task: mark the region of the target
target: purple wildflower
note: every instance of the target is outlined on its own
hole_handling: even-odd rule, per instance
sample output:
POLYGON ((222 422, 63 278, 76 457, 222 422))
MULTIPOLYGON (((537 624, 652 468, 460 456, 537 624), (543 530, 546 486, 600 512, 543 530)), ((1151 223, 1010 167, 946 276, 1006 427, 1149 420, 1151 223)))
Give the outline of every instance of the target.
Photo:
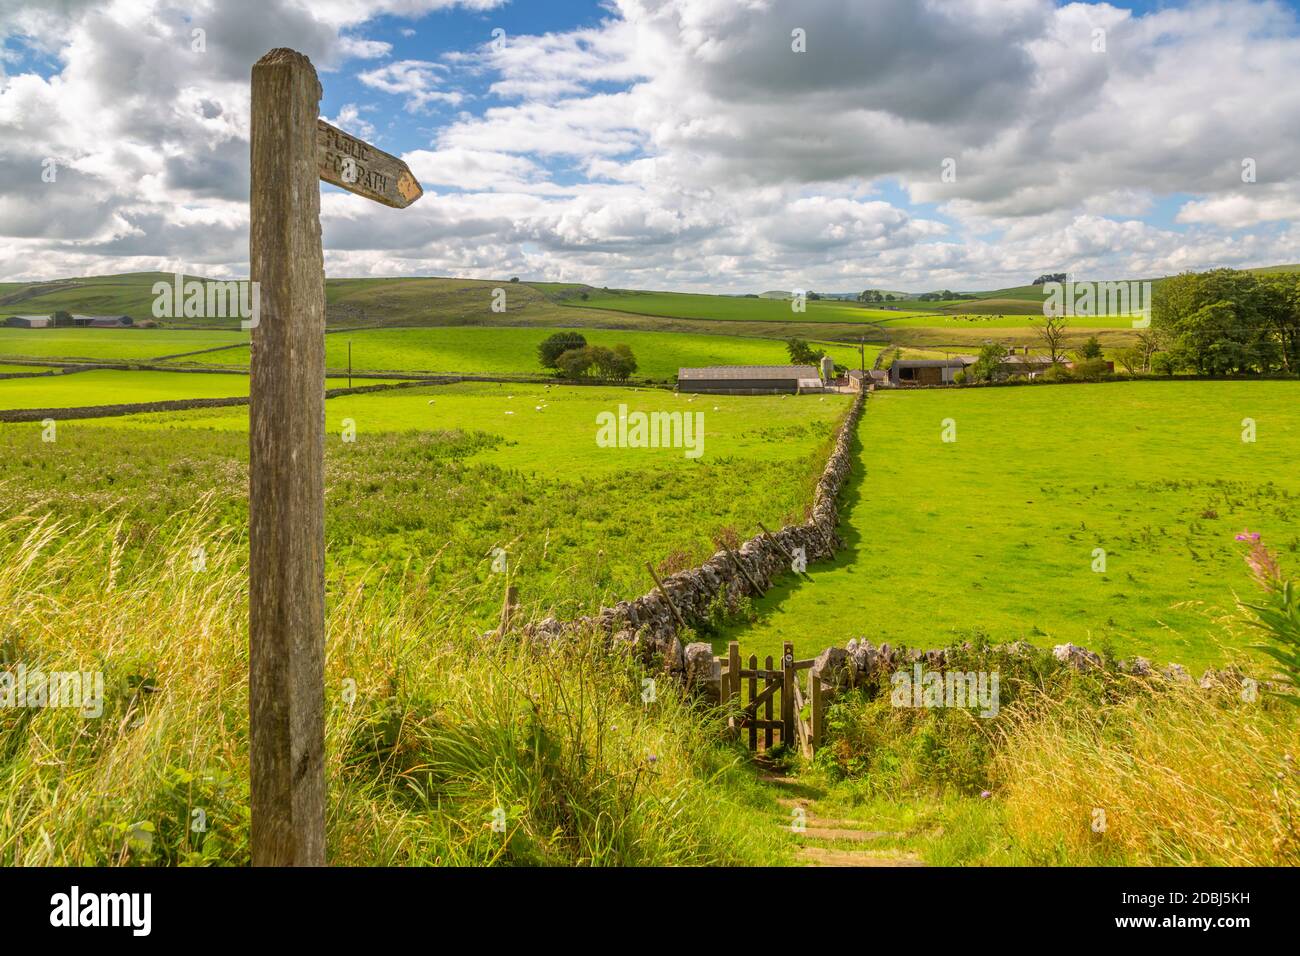
POLYGON ((1243 531, 1235 536, 1235 540, 1242 541, 1259 542, 1261 538, 1260 533, 1251 532, 1247 529, 1243 529, 1243 531))
POLYGON ((1276 555, 1260 542, 1256 541, 1251 550, 1246 556, 1245 560, 1255 581, 1264 589, 1270 591, 1277 590, 1282 580, 1282 573, 1276 555))

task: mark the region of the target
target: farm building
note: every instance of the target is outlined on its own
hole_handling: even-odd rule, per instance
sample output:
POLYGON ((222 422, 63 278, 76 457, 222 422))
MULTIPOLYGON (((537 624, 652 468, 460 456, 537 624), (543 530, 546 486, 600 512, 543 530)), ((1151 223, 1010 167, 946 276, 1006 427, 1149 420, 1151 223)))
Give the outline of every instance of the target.
POLYGON ((47 328, 53 325, 52 317, 48 315, 18 315, 7 318, 5 324, 10 327, 23 328, 47 328))
POLYGON ((71 314, 73 327, 104 328, 119 328, 131 326, 133 322, 132 317, 125 315, 87 315, 71 314))
POLYGON ((688 392, 727 394, 752 394, 797 393, 801 391, 820 390, 822 384, 816 366, 785 365, 781 366, 720 366, 679 369, 677 386, 679 391, 688 392))
POLYGON ((1051 368, 1054 363, 1049 355, 1029 355, 1027 347, 1023 353, 1013 353, 1006 356, 999 365, 996 372, 996 377, 1006 377, 1018 375, 1022 375, 1032 379, 1051 368))
POLYGON ((889 384, 896 386, 917 385, 935 385, 952 384, 957 374, 976 362, 973 356, 960 356, 955 358, 918 360, 914 359, 899 359, 894 361, 889 370, 889 384))

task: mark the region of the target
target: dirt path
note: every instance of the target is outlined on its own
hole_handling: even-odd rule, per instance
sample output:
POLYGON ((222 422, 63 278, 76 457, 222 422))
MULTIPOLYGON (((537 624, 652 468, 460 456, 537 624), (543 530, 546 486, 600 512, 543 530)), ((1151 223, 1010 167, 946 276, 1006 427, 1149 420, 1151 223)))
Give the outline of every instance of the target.
POLYGON ((866 822, 841 819, 822 814, 818 806, 825 791, 798 778, 772 773, 761 772, 758 779, 778 792, 777 802, 786 811, 792 839, 797 843, 796 864, 806 866, 830 867, 912 867, 925 865, 915 854, 879 845, 903 834, 872 829, 866 822))

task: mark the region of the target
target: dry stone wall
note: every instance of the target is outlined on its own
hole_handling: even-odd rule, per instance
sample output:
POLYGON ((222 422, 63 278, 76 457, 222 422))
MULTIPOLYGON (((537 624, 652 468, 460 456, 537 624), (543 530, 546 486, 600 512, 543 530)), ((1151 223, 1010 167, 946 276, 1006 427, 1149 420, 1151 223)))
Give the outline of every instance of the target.
POLYGON ((802 547, 809 562, 834 555, 842 544, 837 534, 839 492, 851 473, 853 437, 865 404, 866 393, 858 393, 838 430, 835 442, 816 487, 808 520, 799 525, 788 525, 769 536, 763 533, 744 542, 732 555, 723 549, 699 567, 675 573, 661 580, 672 603, 671 607, 657 588, 639 598, 603 608, 595 615, 562 622, 550 617, 524 628, 526 636, 546 641, 569 633, 594 631, 605 634, 616 644, 630 645, 647 661, 661 656, 667 671, 684 677, 686 658, 674 606, 689 626, 708 618, 709 609, 721 594, 730 606, 742 597, 766 591, 780 575, 792 573, 790 554, 802 547))

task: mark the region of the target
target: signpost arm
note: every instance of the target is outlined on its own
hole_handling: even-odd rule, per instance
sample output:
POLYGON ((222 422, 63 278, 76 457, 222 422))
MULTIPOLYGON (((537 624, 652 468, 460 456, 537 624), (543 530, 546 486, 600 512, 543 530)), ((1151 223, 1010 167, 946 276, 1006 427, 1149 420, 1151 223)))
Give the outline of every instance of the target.
POLYGON ((323 865, 325 861, 324 672, 324 282, 317 155, 317 121, 321 88, 310 60, 293 50, 275 49, 253 65, 251 87, 250 273, 260 288, 260 313, 252 334, 250 425, 250 558, 249 613, 251 840, 253 865, 323 865))

